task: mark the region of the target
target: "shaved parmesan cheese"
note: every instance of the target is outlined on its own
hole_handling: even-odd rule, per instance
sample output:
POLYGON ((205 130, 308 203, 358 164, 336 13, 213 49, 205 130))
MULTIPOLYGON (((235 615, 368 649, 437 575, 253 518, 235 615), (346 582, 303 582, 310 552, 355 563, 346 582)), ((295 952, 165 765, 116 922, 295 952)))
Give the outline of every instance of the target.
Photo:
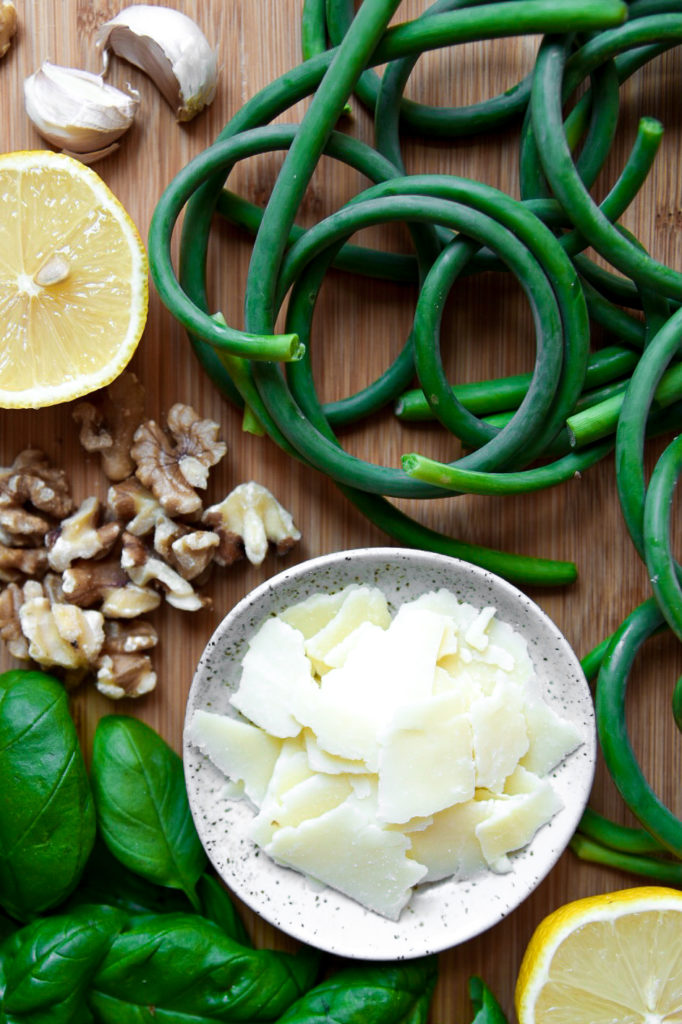
POLYGON ((513 771, 519 760, 527 752, 529 744, 523 708, 523 696, 516 686, 504 680, 499 680, 491 696, 482 697, 472 703, 470 713, 473 731, 473 745, 475 753, 476 786, 498 792, 502 790, 506 777, 513 771))
POLYGON ((280 801, 285 793, 294 786, 308 778, 313 774, 309 764, 304 745, 300 737, 293 739, 287 739, 281 745, 280 753, 274 765, 267 789, 263 799, 263 804, 268 801, 280 801))
POLYGON ((548 822, 562 807, 562 803, 547 780, 539 780, 530 792, 520 792, 492 801, 491 813, 475 829, 475 834, 480 842, 484 857, 491 869, 497 872, 505 872, 512 869, 512 864, 506 855, 527 845, 540 827, 548 822))
POLYGON ((284 740, 260 806, 260 811, 253 823, 251 832, 253 840, 263 846, 271 837, 271 822, 276 820, 286 794, 294 787, 313 776, 301 737, 284 740))
POLYGON ((457 626, 462 607, 471 607, 462 604, 452 592, 444 588, 439 588, 438 590, 425 593, 408 603, 413 607, 426 610, 443 616, 447 619, 452 620, 457 626))
POLYGON ((327 660, 327 655, 341 644, 344 639, 362 624, 368 622, 385 629, 390 625, 391 617, 384 594, 377 588, 357 587, 347 589, 342 603, 336 612, 326 625, 306 640, 305 651, 316 672, 322 674, 332 667, 327 660))
POLYGON ((433 823, 422 831, 410 832, 411 848, 409 855, 428 869, 424 881, 432 882, 451 876, 460 879, 470 878, 489 867, 475 831, 477 826, 486 819, 491 812, 493 800, 472 800, 449 807, 433 816, 433 823))
POLYGON ((313 636, 324 628, 338 612, 350 590, 356 589, 358 585, 352 585, 334 594, 316 593, 304 600, 280 612, 278 617, 296 629, 300 631, 306 640, 313 636))
POLYGON ((422 865, 407 857, 410 841, 399 832, 386 829, 372 821, 363 807, 363 801, 351 798, 339 806, 296 827, 285 827, 278 830, 265 851, 281 864, 296 869, 336 889, 391 920, 397 920, 410 897, 413 886, 422 880, 427 870, 422 865))
POLYGON ((265 846, 271 841, 276 831, 285 827, 295 827, 307 820, 318 817, 346 800, 352 793, 352 787, 344 775, 328 776, 320 773, 316 773, 294 785, 281 795, 279 799, 266 802, 252 824, 252 836, 261 845, 265 846))
POLYGON ((224 715, 198 710, 192 716, 189 727, 191 740, 233 783, 243 783, 244 793, 258 806, 264 796, 282 746, 281 742, 259 728, 224 715))
POLYGON ((395 823, 406 822, 415 817, 424 817, 456 803, 471 799, 474 794, 474 768, 472 727, 469 716, 460 712, 457 695, 444 694, 424 701, 403 706, 395 714, 391 724, 381 737, 379 756, 378 812, 380 820, 395 823))
POLYGON ((488 627, 495 614, 495 609, 491 607, 486 607, 479 612, 468 627, 464 635, 466 643, 480 652, 484 652, 487 648, 489 643, 489 638, 487 634, 488 627))
POLYGON ((279 618, 269 618, 252 639, 242 664, 242 674, 239 688, 231 699, 231 704, 254 723, 277 737, 294 737, 301 731, 301 723, 296 717, 297 706, 317 694, 310 664, 305 655, 303 635, 279 618))
POLYGON ((392 621, 386 600, 378 588, 353 585, 333 595, 315 594, 265 622, 253 637, 243 661, 240 686, 229 700, 250 722, 196 712, 189 735, 259 809, 249 831, 254 842, 279 863, 338 890, 390 919, 397 919, 416 884, 451 877, 462 881, 482 871, 512 871, 512 858, 562 806, 546 775, 581 742, 580 732, 542 700, 525 641, 509 624, 497 620, 494 607, 478 609, 442 589, 401 605, 392 621))
POLYGON ((307 755, 310 768, 314 771, 335 774, 343 773, 354 774, 365 774, 368 770, 368 766, 364 761, 345 758, 332 754, 323 749, 314 733, 309 729, 305 729, 304 734, 307 755))
POLYGON ((524 712, 529 740, 529 748, 521 762, 524 767, 539 775, 544 775, 556 767, 566 756, 574 751, 582 742, 579 730, 570 722, 560 717, 551 707, 541 700, 535 700, 525 706, 524 712))

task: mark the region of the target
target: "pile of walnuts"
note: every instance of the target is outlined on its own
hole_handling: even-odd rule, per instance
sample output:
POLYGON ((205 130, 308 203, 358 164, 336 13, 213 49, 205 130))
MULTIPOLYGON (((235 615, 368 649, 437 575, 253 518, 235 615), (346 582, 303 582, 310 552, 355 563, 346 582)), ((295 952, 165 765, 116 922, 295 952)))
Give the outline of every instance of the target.
POLYGON ((142 617, 165 601, 179 610, 196 611, 211 603, 200 591, 215 564, 226 567, 245 555, 254 564, 261 564, 271 544, 282 555, 301 537, 290 515, 266 488, 254 482, 241 484, 217 504, 205 509, 198 491, 207 487, 209 472, 227 452, 216 422, 201 418, 190 405, 176 404, 169 410, 165 427, 144 418, 144 391, 133 373, 124 373, 94 402, 79 402, 72 415, 80 426, 80 441, 87 452, 100 452, 103 470, 111 482, 105 504, 90 496, 75 510, 66 475, 39 450, 23 450, 0 475, 0 633, 12 657, 61 672, 67 687, 93 675, 98 689, 111 698, 142 696, 157 685, 149 652, 157 643, 156 629, 142 617))

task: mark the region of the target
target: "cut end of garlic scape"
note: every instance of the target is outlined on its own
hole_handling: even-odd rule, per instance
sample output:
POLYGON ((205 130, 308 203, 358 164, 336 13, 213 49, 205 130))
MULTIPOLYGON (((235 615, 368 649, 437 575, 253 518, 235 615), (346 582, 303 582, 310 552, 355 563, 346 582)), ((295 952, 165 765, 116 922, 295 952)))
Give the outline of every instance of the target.
POLYGON ((217 57, 200 28, 192 19, 178 11, 169 8, 147 5, 134 5, 125 9, 98 29, 97 44, 103 51, 104 67, 106 72, 110 51, 144 71, 152 80, 174 111, 179 121, 189 121, 215 98, 217 79, 217 57))
POLYGON ((0 3, 0 57, 4 56, 10 47, 11 41, 15 34, 17 29, 17 14, 15 6, 12 0, 3 0, 0 3))
POLYGON ((100 76, 78 69, 58 66, 45 61, 38 70, 24 81, 24 96, 26 112, 38 132, 49 142, 76 156, 84 162, 93 162, 112 151, 116 142, 132 125, 140 98, 135 92, 126 93, 105 83, 100 76))

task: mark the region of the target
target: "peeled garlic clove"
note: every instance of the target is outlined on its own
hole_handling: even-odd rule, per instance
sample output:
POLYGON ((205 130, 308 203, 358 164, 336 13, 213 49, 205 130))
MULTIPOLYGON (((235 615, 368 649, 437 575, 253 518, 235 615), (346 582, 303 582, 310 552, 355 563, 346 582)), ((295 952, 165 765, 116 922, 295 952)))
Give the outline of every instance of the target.
POLYGON ((39 133, 49 142, 79 156, 99 152, 111 146, 132 125, 139 102, 138 96, 128 94, 103 82, 102 77, 82 70, 54 65, 46 60, 36 72, 24 80, 24 96, 26 112, 39 133))
POLYGON ((17 14, 16 9, 12 0, 3 0, 0 4, 0 57, 4 56, 10 46, 11 41, 17 29, 17 14))
POLYGON ((140 68, 150 76, 174 111, 179 121, 189 121, 215 98, 217 78, 217 55, 198 26, 192 19, 178 11, 169 8, 147 5, 135 5, 125 9, 98 29, 97 44, 103 50, 106 70, 109 51, 140 68))

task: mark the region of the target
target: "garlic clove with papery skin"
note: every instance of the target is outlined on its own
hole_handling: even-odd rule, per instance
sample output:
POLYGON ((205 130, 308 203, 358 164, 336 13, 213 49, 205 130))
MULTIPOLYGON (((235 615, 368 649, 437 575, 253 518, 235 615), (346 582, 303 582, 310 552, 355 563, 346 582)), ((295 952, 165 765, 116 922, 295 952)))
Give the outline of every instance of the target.
POLYGON ((105 83, 101 77, 82 70, 54 65, 46 60, 38 70, 24 81, 24 96, 26 112, 39 133, 49 142, 80 158, 93 162, 112 151, 118 139, 126 132, 133 122, 139 101, 138 95, 124 92, 105 83))
POLYGON ((148 74, 174 111, 178 121, 189 121, 215 98, 217 79, 217 56, 199 27, 191 18, 174 9, 149 5, 133 5, 125 9, 100 27, 97 34, 97 46, 103 50, 105 74, 107 70, 109 51, 140 68, 148 74))

